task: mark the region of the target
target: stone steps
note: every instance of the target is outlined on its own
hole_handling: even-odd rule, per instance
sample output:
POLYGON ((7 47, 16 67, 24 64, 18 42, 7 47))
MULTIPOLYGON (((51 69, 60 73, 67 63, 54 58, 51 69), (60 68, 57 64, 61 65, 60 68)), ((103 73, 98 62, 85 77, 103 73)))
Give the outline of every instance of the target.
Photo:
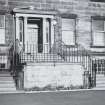
POLYGON ((63 57, 62 59, 60 55, 54 54, 46 54, 48 53, 44 54, 43 53, 39 54, 41 53, 36 54, 32 55, 34 54, 30 55, 32 54, 27 55, 26 53, 23 53, 22 57, 23 56, 21 59, 23 59, 23 61, 29 62, 27 61, 31 62, 29 61, 34 62, 38 62, 36 61, 44 62, 48 61, 49 62, 53 62, 54 60, 57 61, 64 61, 63 57))
POLYGON ((7 72, 0 72, 0 92, 4 91, 2 92, 7 91, 16 91, 16 88, 15 83, 13 79, 13 78, 10 73, 6 71, 7 72))
POLYGON ((11 88, 6 87, 8 88, 0 88, 0 92, 5 92, 3 91, 10 92, 16 91, 16 88, 12 87, 14 88, 11 87, 11 88))
POLYGON ((101 89, 105 89, 105 75, 103 74, 96 74, 96 88, 101 89))
POLYGON ((13 81, 13 78, 11 77, 2 77, 4 76, 0 77, 0 81, 8 81, 6 80, 10 81, 13 81))
POLYGON ((9 88, 14 88, 15 86, 15 84, 13 83, 1 83, 0 86, 0 88, 11 87, 9 88))
POLYGON ((95 83, 99 84, 105 84, 105 81, 101 80, 100 80, 95 83))
POLYGON ((35 55, 36 54, 32 55, 34 54, 30 55, 32 54, 28 55, 25 53, 23 53, 23 57, 21 58, 22 60, 20 61, 25 62, 25 61, 28 62, 52 62, 56 61, 57 62, 64 62, 62 63, 72 62, 73 63, 78 62, 76 63, 81 62, 82 58, 81 60, 81 56, 74 56, 74 55, 62 57, 60 55, 54 54, 49 54, 45 53, 47 54, 39 53, 35 55))
POLYGON ((1 72, 0 77, 11 77, 11 75, 7 73, 2 73, 1 72))

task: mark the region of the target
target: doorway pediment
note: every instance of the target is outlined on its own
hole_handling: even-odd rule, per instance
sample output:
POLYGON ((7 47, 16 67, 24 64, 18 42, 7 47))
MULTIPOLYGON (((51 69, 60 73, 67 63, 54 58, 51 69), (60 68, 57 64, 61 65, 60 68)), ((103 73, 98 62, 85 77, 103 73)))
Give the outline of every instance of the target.
POLYGON ((30 7, 22 7, 14 8, 13 11, 15 13, 21 13, 34 14, 38 14, 49 15, 53 15, 57 14, 57 11, 53 10, 49 10, 41 9, 37 9, 33 6, 28 6, 30 7))

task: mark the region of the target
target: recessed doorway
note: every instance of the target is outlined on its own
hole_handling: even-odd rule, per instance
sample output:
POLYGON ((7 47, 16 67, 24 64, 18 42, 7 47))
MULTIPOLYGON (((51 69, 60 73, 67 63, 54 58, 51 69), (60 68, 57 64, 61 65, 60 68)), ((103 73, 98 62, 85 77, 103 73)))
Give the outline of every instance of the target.
POLYGON ((25 48, 28 53, 30 52, 30 53, 34 52, 38 52, 39 53, 43 52, 43 40, 42 25, 42 19, 40 18, 28 18, 27 21, 27 35, 25 37, 25 45, 26 47, 25 48))

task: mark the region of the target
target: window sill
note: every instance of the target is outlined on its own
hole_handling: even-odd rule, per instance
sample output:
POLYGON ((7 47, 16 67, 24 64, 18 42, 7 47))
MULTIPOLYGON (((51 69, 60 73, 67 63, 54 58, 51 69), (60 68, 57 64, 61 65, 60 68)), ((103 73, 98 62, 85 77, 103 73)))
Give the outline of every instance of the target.
POLYGON ((67 45, 69 44, 65 45, 67 44, 64 45, 69 48, 70 46, 72 48, 77 46, 76 42, 75 44, 67 45))
POLYGON ((105 2, 104 0, 89 0, 92 2, 105 2))
POLYGON ((92 46, 89 47, 93 48, 105 48, 105 46, 97 46, 92 45, 92 46))

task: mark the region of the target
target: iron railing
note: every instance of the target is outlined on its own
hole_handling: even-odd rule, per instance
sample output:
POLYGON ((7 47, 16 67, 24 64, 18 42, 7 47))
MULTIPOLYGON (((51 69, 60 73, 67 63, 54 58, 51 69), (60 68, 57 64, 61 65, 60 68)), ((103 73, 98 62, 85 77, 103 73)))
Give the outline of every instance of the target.
POLYGON ((96 85, 96 74, 105 74, 105 59, 93 59, 92 62, 92 75, 93 77, 91 78, 94 78, 93 83, 94 88, 96 85))
POLYGON ((19 54, 19 62, 23 63, 32 62, 38 62, 36 63, 41 62, 60 62, 64 61, 56 52, 54 48, 48 48, 48 45, 44 45, 40 44, 36 45, 37 44, 29 44, 27 43, 24 47, 23 51, 22 49, 21 52, 19 54))
POLYGON ((83 48, 79 45, 71 46, 63 44, 62 43, 58 44, 60 41, 58 43, 58 41, 51 47, 50 47, 47 45, 37 44, 39 45, 27 43, 24 47, 18 54, 19 58, 19 62, 23 63, 32 62, 53 62, 68 63, 66 62, 71 63, 79 63, 83 62, 84 58, 83 60, 83 55, 85 59, 87 62, 87 57, 88 57, 85 53, 83 48))
POLYGON ((95 59, 95 58, 91 56, 91 52, 87 50, 82 46, 81 45, 79 46, 83 48, 81 48, 82 50, 82 62, 81 63, 85 70, 84 73, 84 79, 85 80, 84 83, 85 81, 84 85, 85 83, 87 88, 91 88, 96 86, 96 72, 94 72, 93 67, 93 59, 95 59), (87 80, 86 81, 86 79, 87 79, 87 80))
POLYGON ((97 73, 98 74, 105 74, 105 59, 94 59, 92 63, 93 66, 92 67, 93 71, 97 73))
POLYGON ((12 47, 13 47, 11 43, 8 45, 1 45, 0 48, 0 70, 10 70, 11 66, 12 54, 13 51, 11 51, 12 47))
POLYGON ((58 43, 58 47, 57 52, 64 60, 65 62, 74 63, 81 63, 83 60, 83 56, 86 56, 85 52, 83 52, 84 49, 79 45, 67 45, 63 42, 61 41, 56 42, 58 43))
POLYGON ((85 69, 84 73, 83 77, 84 75, 84 83, 87 89, 87 87, 94 87, 96 83, 96 75, 94 71, 93 73, 92 66, 93 62, 90 52, 86 50, 83 46, 79 45, 72 46, 70 45, 66 45, 64 42, 60 41, 55 41, 57 42, 53 44, 55 45, 49 47, 46 43, 46 45, 38 44, 39 45, 27 43, 24 47, 22 47, 21 51, 18 53, 16 55, 17 64, 25 64, 29 62, 34 62, 38 63, 43 62, 51 62, 55 64, 56 63, 80 63, 84 68, 85 69))
POLYGON ((83 66, 84 70, 85 70, 83 75, 84 79, 84 84, 85 88, 87 88, 94 87, 96 83, 96 74, 97 73, 93 72, 92 66, 93 62, 92 64, 93 60, 93 58, 90 53, 90 51, 86 50, 82 45, 78 45, 72 46, 67 45, 63 42, 62 41, 58 41, 58 44, 60 49, 58 49, 58 52, 66 62, 75 63, 79 63, 83 66))
POLYGON ((20 64, 18 59, 19 59, 15 50, 14 51, 15 47, 14 49, 14 45, 15 44, 11 43, 7 45, 1 45, 0 48, 0 71, 9 71, 11 75, 12 77, 13 75, 13 78, 16 84, 16 88, 17 86, 20 90, 20 87, 22 90, 24 83, 23 85, 24 81, 24 72, 22 70, 22 65, 20 64))

